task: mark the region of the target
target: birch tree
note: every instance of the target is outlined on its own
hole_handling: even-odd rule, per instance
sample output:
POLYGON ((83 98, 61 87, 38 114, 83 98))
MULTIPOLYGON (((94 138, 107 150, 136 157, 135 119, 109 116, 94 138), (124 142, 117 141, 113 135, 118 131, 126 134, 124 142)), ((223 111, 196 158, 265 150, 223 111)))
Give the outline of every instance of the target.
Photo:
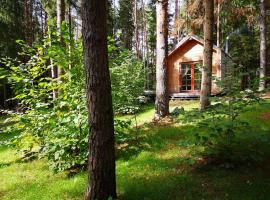
POLYGON ((265 90, 266 86, 266 79, 265 81, 266 76, 267 58, 267 54, 266 35, 266 4, 265 0, 260 0, 260 18, 259 22, 260 34, 260 76, 259 91, 261 91, 265 90))

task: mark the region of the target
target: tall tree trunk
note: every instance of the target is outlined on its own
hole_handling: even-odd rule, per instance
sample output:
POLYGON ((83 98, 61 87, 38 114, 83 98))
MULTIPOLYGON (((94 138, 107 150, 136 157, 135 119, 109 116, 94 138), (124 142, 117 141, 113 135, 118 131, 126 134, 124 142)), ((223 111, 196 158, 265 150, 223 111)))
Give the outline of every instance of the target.
MULTIPOLYGON (((59 35, 61 45, 64 46, 64 41, 61 28, 62 24, 65 20, 65 8, 66 10, 65 0, 57 0, 57 23, 58 37, 59 35)), ((58 81, 60 84, 61 80, 60 78, 63 73, 62 69, 58 65, 57 69, 57 73, 58 81)))
MULTIPOLYGON (((50 70, 52 82, 53 86, 55 82, 57 77, 57 69, 55 65, 54 64, 53 60, 50 57, 50 70)), ((50 47, 52 45, 51 41, 52 43, 51 33, 50 26, 48 26, 48 33, 50 44, 49 43, 50 47)), ((52 91, 52 99, 55 100, 57 99, 57 91, 58 90, 54 89, 52 91)))
POLYGON ((106 0, 82 0, 82 26, 84 53, 84 57, 86 76, 86 83, 87 103, 89 115, 89 183, 86 194, 86 200, 106 200, 110 197, 116 199, 115 161, 114 134, 113 116, 112 103, 111 86, 108 63, 108 59, 106 21, 106 0))
POLYGON ((145 6, 145 2, 146 1, 142 0, 142 4, 143 20, 143 27, 144 37, 143 35, 144 41, 144 57, 143 55, 144 60, 145 76, 145 84, 144 88, 145 90, 149 90, 150 89, 149 85, 151 76, 150 78, 149 74, 150 76, 149 65, 149 54, 148 37, 147 20, 145 6))
POLYGON ((41 30, 41 35, 43 39, 44 37, 44 22, 43 13, 43 9, 41 4, 39 4, 40 6, 40 16, 41 28, 40 26, 41 30))
POLYGON ((260 0, 260 19, 259 23, 260 29, 260 76, 259 91, 261 91, 265 90, 266 86, 266 79, 265 81, 266 76, 267 58, 267 54, 266 35, 266 4, 265 0, 260 0))
POLYGON ((204 47, 203 60, 202 81, 200 99, 200 108, 201 110, 205 110, 210 104, 211 89, 212 81, 212 67, 213 47, 213 40, 214 20, 214 0, 205 0, 204 3, 205 8, 204 27, 204 47))
POLYGON ((179 10, 179 0, 175 0, 175 7, 174 20, 174 24, 175 34, 174 39, 173 41, 175 46, 178 42, 178 26, 179 10))
POLYGON ((220 18, 221 12, 221 0, 217 0, 217 47, 220 47, 221 39, 221 22, 220 18))
POLYGON ((158 120, 168 115, 169 113, 169 103, 167 87, 167 67, 168 45, 168 0, 158 0, 156 3, 156 14, 157 20, 156 31, 157 35, 156 48, 156 91, 155 114, 155 119, 158 120))
POLYGON ((24 21, 25 33, 26 43, 30 46, 34 45, 33 44, 33 29, 32 16, 33 12, 32 14, 33 9, 32 9, 33 7, 32 2, 33 4, 32 0, 24 0, 24 21))
POLYGON ((137 56, 138 58, 139 56, 139 39, 138 24, 138 4, 137 0, 134 0, 134 9, 133 13, 134 17, 134 21, 135 37, 135 48, 137 56))
POLYGON ((68 66, 69 70, 69 80, 71 80, 71 72, 70 72, 72 65, 71 57, 72 53, 73 41, 74 40, 72 32, 72 12, 71 3, 69 3, 68 8, 68 16, 69 32, 69 42, 68 46, 69 50, 69 62, 68 66))

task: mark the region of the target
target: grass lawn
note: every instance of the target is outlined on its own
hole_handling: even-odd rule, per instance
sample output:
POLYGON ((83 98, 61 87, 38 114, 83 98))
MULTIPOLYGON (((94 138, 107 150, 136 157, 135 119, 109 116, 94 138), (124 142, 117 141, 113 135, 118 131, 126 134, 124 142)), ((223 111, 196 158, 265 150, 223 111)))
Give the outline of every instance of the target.
MULTIPOLYGON (((262 148, 265 154, 265 158, 256 165, 241 165, 237 167, 228 169, 217 167, 201 167, 198 161, 201 157, 197 153, 203 147, 198 145, 180 145, 187 141, 193 137, 195 133, 199 131, 195 125, 180 125, 177 123, 166 125, 161 125, 145 124, 139 132, 141 143, 139 147, 130 146, 136 150, 130 152, 126 157, 120 157, 117 161, 117 190, 119 195, 119 199, 128 200, 197 200, 261 200, 265 200, 270 199, 270 161, 268 151, 270 152, 270 148, 262 148)), ((71 178, 64 173, 54 174, 49 170, 45 160, 37 160, 25 163, 19 162, 16 150, 9 147, 0 147, 0 172, 1 176, 0 185, 0 200, 31 200, 82 199, 86 185, 87 173, 81 173, 71 178)), ((252 139, 261 135, 270 135, 270 103, 254 108, 252 112, 245 113, 242 118, 254 125, 256 134, 253 132, 244 137, 252 139)), ((153 107, 149 107, 137 116, 138 123, 142 124, 150 122, 153 116, 153 107)), ((193 108, 199 105, 197 101, 189 101, 187 102, 171 102, 171 108, 182 105, 187 109, 193 108)), ((12 137, 0 132, 0 141, 12 137)), ((0 127, 4 125, 0 121, 0 127)), ((264 145, 258 144, 258 148, 264 145)), ((131 118, 134 116, 129 116, 126 118, 131 118)), ((243 147, 239 145, 239 150, 243 147)))

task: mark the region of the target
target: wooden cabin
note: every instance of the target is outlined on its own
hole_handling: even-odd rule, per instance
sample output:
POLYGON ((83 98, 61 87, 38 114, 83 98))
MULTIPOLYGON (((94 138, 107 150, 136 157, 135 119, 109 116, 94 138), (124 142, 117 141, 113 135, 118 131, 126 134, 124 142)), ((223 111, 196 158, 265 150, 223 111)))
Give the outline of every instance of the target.
MULTIPOLYGON (((203 59, 204 43, 203 39, 197 36, 193 35, 188 35, 179 42, 173 50, 169 53, 168 58, 168 86, 169 94, 172 98, 199 97, 200 93, 201 83, 202 67, 203 59)), ((220 48, 214 46, 213 51, 212 82, 212 95, 215 95, 221 91, 217 86, 215 82, 216 78, 220 79, 224 76, 224 72, 225 68, 222 64, 222 57, 224 57, 224 54, 220 48)))

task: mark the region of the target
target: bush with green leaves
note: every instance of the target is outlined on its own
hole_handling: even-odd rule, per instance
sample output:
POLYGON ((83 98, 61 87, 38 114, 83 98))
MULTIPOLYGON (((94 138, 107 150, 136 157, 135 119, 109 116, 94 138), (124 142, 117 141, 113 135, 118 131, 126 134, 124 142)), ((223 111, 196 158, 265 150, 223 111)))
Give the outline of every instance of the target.
POLYGON ((115 113, 125 114, 129 114, 137 112, 140 108, 139 97, 143 94, 145 78, 145 71, 143 67, 143 62, 137 58, 134 54, 127 50, 121 50, 120 48, 120 52, 116 56, 112 56, 110 64, 111 80, 112 84, 112 88, 113 104, 115 113))
MULTIPOLYGON (((64 43, 71 47, 62 46, 57 36, 57 32, 53 26, 50 27, 49 32, 50 37, 46 37, 41 44, 37 44, 32 47, 25 45, 22 41, 18 41, 21 45, 23 50, 20 54, 20 58, 15 60, 7 58, 3 58, 1 62, 5 64, 1 71, 2 78, 5 77, 13 87, 15 94, 14 100, 18 102, 18 112, 14 114, 7 121, 11 120, 16 122, 13 126, 9 126, 7 131, 19 133, 12 140, 7 143, 18 146, 22 153, 23 159, 43 158, 47 158, 52 169, 56 172, 71 169, 84 169, 87 163, 88 147, 88 114, 86 105, 85 84, 85 79, 83 63, 83 54, 81 41, 70 41, 70 36, 66 25, 63 24, 64 43), (60 67, 65 73, 57 79, 50 78, 50 71, 53 66, 60 67), (57 98, 53 99, 53 90, 58 93, 57 98)), ((142 81, 142 75, 140 62, 134 58, 130 52, 119 50, 111 41, 109 44, 111 73, 113 89, 113 100, 115 109, 128 106, 132 107, 141 91, 142 81), (131 79, 133 79, 131 89, 126 86, 131 83, 131 79)), ((132 139, 127 133, 130 129, 131 123, 127 121, 115 120, 115 127, 116 139, 118 143, 122 143, 132 139)))
POLYGON ((200 131, 194 134, 195 138, 194 139, 196 143, 204 146, 203 155, 211 160, 220 163, 224 163, 228 162, 233 163, 250 161, 251 162, 260 159, 260 153, 257 151, 255 146, 249 145, 249 148, 239 150, 239 146, 241 146, 243 141, 240 138, 242 134, 248 134, 251 132, 252 128, 248 122, 241 118, 241 115, 253 109, 259 103, 263 101, 259 96, 259 93, 255 90, 256 86, 250 85, 249 89, 242 91, 241 88, 241 69, 236 66, 231 66, 233 67, 227 68, 226 75, 222 81, 217 81, 218 85, 223 89, 224 96, 211 98, 213 104, 204 111, 200 111, 198 108, 191 111, 187 111, 179 110, 181 122, 188 123, 192 122, 200 131))

